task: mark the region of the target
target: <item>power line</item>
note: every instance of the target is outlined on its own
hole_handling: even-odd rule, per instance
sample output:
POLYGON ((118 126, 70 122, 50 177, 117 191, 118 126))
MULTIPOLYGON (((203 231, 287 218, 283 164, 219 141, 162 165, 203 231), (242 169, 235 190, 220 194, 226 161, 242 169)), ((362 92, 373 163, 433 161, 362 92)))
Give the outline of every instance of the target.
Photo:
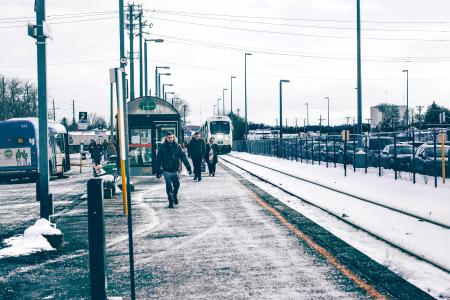
MULTIPOLYGON (((258 19, 275 20, 296 21, 319 22, 325 22, 348 23, 355 23, 357 20, 348 20, 326 19, 322 19, 300 18, 291 18, 275 17, 259 16, 237 15, 224 14, 204 13, 196 12, 176 11, 164 10, 160 10, 154 9, 156 10, 147 10, 151 12, 164 13, 172 13, 185 14, 207 16, 227 17, 238 18, 258 19)), ((392 24, 449 24, 450 21, 395 21, 373 20, 366 20, 361 23, 392 24)))
MULTIPOLYGON (((161 18, 157 17, 153 17, 152 19, 164 21, 169 22, 179 23, 199 26, 216 28, 233 30, 250 32, 254 32, 272 34, 276 34, 294 36, 300 36, 316 38, 321 38, 344 39, 355 39, 355 37, 351 36, 325 35, 300 33, 280 31, 275 31, 255 29, 247 28, 226 26, 193 22, 161 18)), ((450 39, 427 39, 405 38, 386 38, 366 37, 365 40, 395 41, 410 41, 433 42, 450 42, 450 39)))
MULTIPOLYGON (((281 26, 292 27, 308 28, 321 29, 344 30, 356 30, 356 27, 346 27, 324 26, 310 25, 298 24, 278 23, 257 21, 249 20, 242 20, 238 19, 228 18, 213 16, 197 15, 193 15, 185 13, 175 13, 169 12, 157 11, 157 13, 182 17, 197 18, 212 20, 252 24, 281 26)), ((393 32, 424 32, 445 33, 449 33, 449 30, 443 30, 421 29, 396 29, 374 28, 363 28, 362 31, 370 31, 393 32)))
MULTIPOLYGON (((60 24, 73 23, 87 22, 94 21, 104 20, 113 19, 117 19, 117 17, 115 16, 111 16, 109 17, 96 18, 88 19, 82 19, 66 21, 53 22, 49 22, 50 25, 60 24)), ((2 26, 0 26, 0 29, 11 28, 22 28, 25 26, 22 24, 20 25, 2 26)))
MULTIPOLYGON (((246 51, 251 51, 263 54, 267 54, 285 56, 293 56, 305 58, 322 59, 347 60, 354 60, 353 55, 342 55, 319 53, 295 52, 287 50, 272 49, 252 47, 221 43, 217 43, 174 36, 162 35, 153 33, 154 36, 170 39, 172 43, 176 43, 194 46, 198 46, 225 50, 246 51)), ((403 62, 407 61, 424 62, 438 62, 449 61, 450 57, 386 57, 368 56, 363 60, 367 61, 386 62, 403 62)))

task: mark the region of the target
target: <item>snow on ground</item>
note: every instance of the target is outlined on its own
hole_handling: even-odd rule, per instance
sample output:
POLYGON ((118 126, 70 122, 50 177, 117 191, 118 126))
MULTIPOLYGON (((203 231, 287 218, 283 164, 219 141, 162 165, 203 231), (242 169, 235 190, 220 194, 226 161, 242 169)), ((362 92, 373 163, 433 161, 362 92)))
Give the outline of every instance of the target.
POLYGON ((328 169, 323 162, 320 166, 316 162, 314 165, 276 158, 239 152, 232 152, 233 156, 239 157, 289 173, 293 175, 319 183, 382 204, 429 219, 450 226, 450 184, 442 185, 441 183, 436 189, 432 183, 426 184, 419 179, 415 185, 405 180, 395 180, 390 176, 378 177, 377 172, 371 172, 368 174, 358 171, 354 173, 352 168, 348 168, 347 177, 343 176, 343 170, 339 168, 333 168, 331 163, 328 169))
POLYGON ((28 255, 36 252, 45 251, 50 251, 55 250, 49 243, 43 235, 57 235, 61 234, 61 231, 52 226, 52 225, 48 220, 44 219, 38 219, 35 224, 25 230, 23 235, 14 236, 8 239, 4 240, 4 244, 8 247, 0 249, 0 258, 21 256, 24 255, 28 255))
MULTIPOLYGON (((394 248, 383 242, 340 221, 326 213, 294 197, 290 196, 278 189, 251 176, 244 172, 239 171, 242 175, 282 201, 287 205, 305 215, 329 231, 364 253, 435 297, 440 298, 450 299, 450 278, 449 274, 394 248)), ((416 228, 417 224, 410 224, 411 228, 406 227, 408 232, 402 232, 396 229, 400 224, 396 222, 386 222, 382 216, 373 214, 372 210, 373 204, 368 206, 355 213, 350 221, 354 222, 355 216, 360 216, 359 221, 364 220, 366 227, 371 218, 374 222, 372 228, 387 232, 393 238, 407 241, 406 245, 411 246, 411 236, 415 236, 416 251, 427 251, 431 249, 432 258, 448 265, 449 261, 448 249, 450 235, 448 230, 442 228, 440 233, 429 233, 425 226, 420 228, 417 234, 412 229, 416 228)), ((326 168, 301 164, 276 158, 258 156, 241 153, 231 153, 234 155, 299 176, 323 183, 330 182, 345 182, 346 186, 351 185, 346 181, 352 181, 355 186, 360 183, 364 184, 367 179, 361 180, 362 175, 344 178, 333 178, 333 171, 328 174, 326 168)), ((337 194, 324 196, 321 191, 312 189, 310 185, 301 186, 298 180, 289 184, 285 176, 281 182, 279 176, 235 159, 232 161, 267 179, 275 179, 271 182, 281 183, 282 187, 290 191, 295 190, 296 194, 308 201, 323 198, 320 206, 327 206, 337 194)), ((423 198, 417 191, 409 191, 424 188, 408 184, 404 187, 402 182, 394 182, 394 184, 400 183, 400 190, 394 190, 396 195, 404 193, 415 199, 412 204, 423 198)), ((386 194, 386 190, 372 184, 357 188, 358 191, 364 191, 365 195, 371 194, 374 198, 383 200, 386 194)), ((426 200, 429 210, 443 216, 448 215, 448 207, 441 202, 437 201, 431 198, 426 200), (435 208, 432 203, 437 203, 435 208)), ((450 191, 444 186, 437 189, 425 187, 426 191, 430 194, 450 191)), ((341 204, 342 212, 347 213, 347 205, 341 204)), ((377 176, 366 175, 373 179, 379 180, 377 176)), ((239 170, 229 164, 225 164, 236 171, 239 170)), ((340 185, 334 184, 334 188, 341 189, 340 185)), ((417 212, 418 207, 408 207, 417 212)), ((334 209, 339 210, 339 201, 334 209)), ((390 184, 386 179, 380 182, 390 184)), ((401 200, 406 201, 406 197, 401 196, 401 200)), ((389 195, 391 199, 397 199, 389 195)), ((419 226, 426 224, 422 222, 419 226)))

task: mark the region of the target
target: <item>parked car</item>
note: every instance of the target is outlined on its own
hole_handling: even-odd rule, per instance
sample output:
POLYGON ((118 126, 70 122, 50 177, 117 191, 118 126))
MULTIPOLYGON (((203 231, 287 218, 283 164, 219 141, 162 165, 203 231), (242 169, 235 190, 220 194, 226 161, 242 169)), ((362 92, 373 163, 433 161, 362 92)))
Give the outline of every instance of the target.
MULTIPOLYGON (((441 175, 442 157, 442 150, 441 146, 436 147, 436 159, 434 152, 434 146, 430 144, 425 144, 418 148, 415 155, 414 166, 415 171, 422 174, 427 175, 435 175, 435 159, 436 161, 436 172, 439 177, 441 175)), ((445 163, 445 167, 446 177, 450 177, 449 159, 450 153, 450 145, 445 145, 444 148, 445 163)))
POLYGON ((381 136, 379 137, 374 135, 369 137, 367 143, 368 153, 368 157, 369 165, 374 166, 378 166, 379 158, 379 152, 380 152, 388 145, 394 144, 394 138, 392 137, 381 136))
POLYGON ((326 146, 324 145, 321 150, 321 159, 324 161, 332 162, 336 161, 337 163, 338 159, 338 155, 340 146, 341 148, 342 143, 336 143, 336 145, 335 146, 333 142, 329 142, 326 146))
POLYGON ((389 145, 385 147, 381 153, 381 165, 386 169, 392 169, 400 171, 409 171, 413 152, 413 146, 406 144, 399 143, 395 145, 389 145))
POLYGON ((364 153, 364 147, 360 147, 355 143, 351 141, 346 143, 346 145, 342 144, 339 148, 338 155, 338 160, 340 163, 344 163, 344 158, 345 158, 345 162, 348 164, 353 164, 354 160, 354 154, 356 153, 360 153, 362 150, 364 153), (344 145, 346 149, 346 153, 345 157, 344 156, 344 145))

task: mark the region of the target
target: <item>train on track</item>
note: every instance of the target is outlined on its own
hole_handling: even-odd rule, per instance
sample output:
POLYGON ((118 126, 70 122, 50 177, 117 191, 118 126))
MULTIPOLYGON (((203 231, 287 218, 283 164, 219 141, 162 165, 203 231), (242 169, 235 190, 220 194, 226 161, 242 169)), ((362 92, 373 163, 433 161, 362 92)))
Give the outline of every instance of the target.
POLYGON ((200 128, 201 138, 205 140, 205 143, 208 142, 211 137, 214 137, 219 149, 220 154, 230 153, 232 149, 233 138, 232 131, 232 123, 230 118, 226 116, 215 116, 207 119, 204 124, 200 128))

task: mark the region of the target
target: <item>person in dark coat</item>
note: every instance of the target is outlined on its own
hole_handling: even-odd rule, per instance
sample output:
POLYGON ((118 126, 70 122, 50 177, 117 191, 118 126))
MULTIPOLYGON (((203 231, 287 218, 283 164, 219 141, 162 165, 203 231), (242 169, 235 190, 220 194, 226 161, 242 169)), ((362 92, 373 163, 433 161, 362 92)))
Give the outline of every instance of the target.
POLYGON ((162 173, 164 176, 169 203, 169 208, 174 208, 173 204, 178 205, 178 200, 177 196, 180 185, 178 172, 180 167, 180 160, 181 160, 190 174, 192 173, 191 167, 180 145, 175 141, 175 137, 173 133, 169 132, 166 135, 164 143, 159 146, 157 153, 155 168, 157 178, 160 178, 162 173))
POLYGON ((93 162, 94 162, 93 156, 94 150, 96 146, 96 143, 92 138, 88 146, 88 151, 90 155, 93 162))
POLYGON ((205 160, 208 166, 209 176, 215 176, 216 165, 218 161, 218 157, 219 151, 218 145, 215 142, 215 138, 211 137, 208 144, 206 145, 205 150, 205 160))
POLYGON ((204 141, 200 138, 200 134, 199 132, 195 132, 194 136, 191 140, 188 145, 188 152, 189 156, 192 160, 193 165, 194 169, 194 180, 202 181, 201 180, 201 167, 204 156, 205 150, 205 146, 204 141))
POLYGON ((93 149, 92 158, 93 159, 95 166, 101 165, 100 164, 102 157, 103 153, 101 144, 97 144, 93 149))

